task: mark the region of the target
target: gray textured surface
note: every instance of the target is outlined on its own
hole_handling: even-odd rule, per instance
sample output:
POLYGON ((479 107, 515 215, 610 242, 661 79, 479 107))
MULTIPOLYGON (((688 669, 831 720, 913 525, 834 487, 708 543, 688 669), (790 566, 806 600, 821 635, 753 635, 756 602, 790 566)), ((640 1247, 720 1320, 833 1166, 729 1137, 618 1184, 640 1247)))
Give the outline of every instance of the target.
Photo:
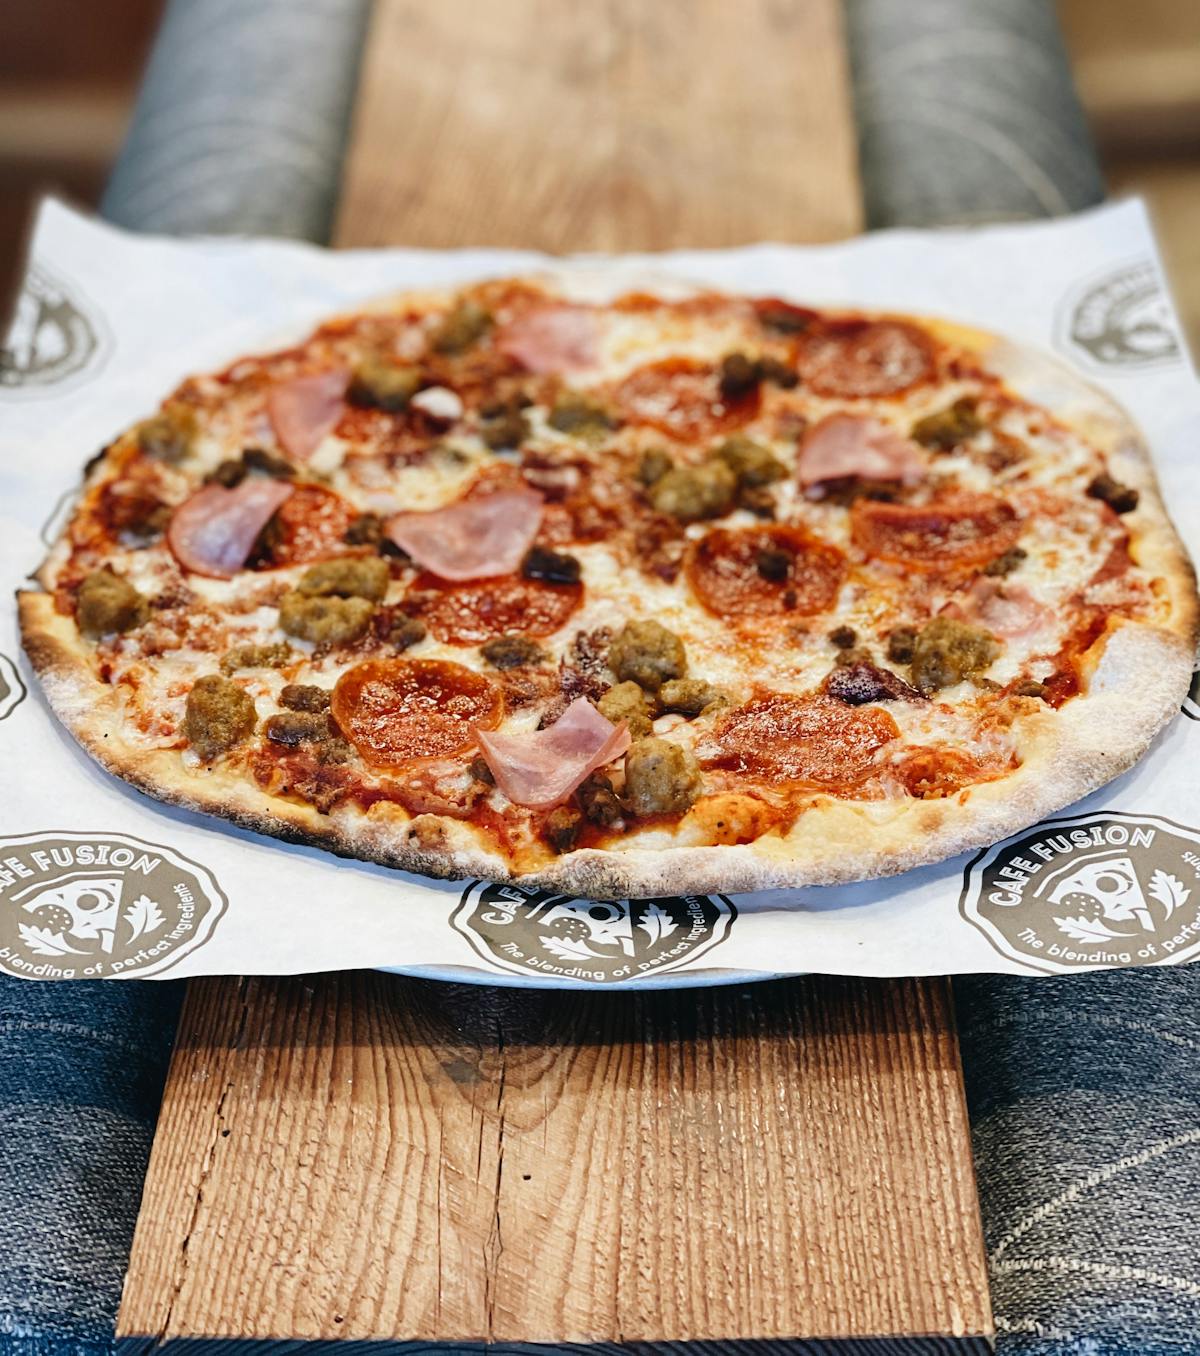
POLYGON ((1077 100, 1051 0, 846 0, 867 220, 870 226, 921 226, 1042 217, 1070 212, 1100 201, 1104 190, 1085 120, 1077 100))
POLYGON ((172 233, 248 233, 328 240, 338 188, 342 153, 350 120, 360 50, 370 7, 369 0, 172 0, 140 91, 136 117, 102 203, 103 214, 117 223, 142 230, 172 233))

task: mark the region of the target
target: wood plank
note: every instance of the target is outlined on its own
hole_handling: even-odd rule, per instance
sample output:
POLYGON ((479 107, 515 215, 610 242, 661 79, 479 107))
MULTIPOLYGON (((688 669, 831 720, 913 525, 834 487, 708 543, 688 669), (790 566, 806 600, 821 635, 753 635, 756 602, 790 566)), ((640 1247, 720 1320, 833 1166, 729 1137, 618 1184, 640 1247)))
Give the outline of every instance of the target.
POLYGON ((988 1318, 969 1157, 959 1151, 967 1134, 946 985, 939 982, 870 984, 828 979, 645 995, 524 993, 365 974, 289 980, 192 982, 150 1169, 121 1318, 121 1335, 265 1337, 600 1343, 984 1333, 988 1318))
MULTIPOLYGON (((991 1323, 968 1132, 948 988, 943 981, 798 980, 741 988, 634 995, 465 988, 365 974, 304 980, 196 981, 190 986, 143 1201, 118 1328, 124 1348, 214 1336, 236 1349, 257 1339, 587 1344, 634 1350, 680 1341, 727 1354, 779 1340, 798 1354, 988 1351, 991 1323)), ((860 225, 840 16, 835 0, 665 0, 571 7, 542 0, 443 0, 435 7, 380 0, 368 49, 338 231, 339 244, 507 242, 559 250, 714 245, 765 237, 814 239, 852 232, 860 225)))
POLYGON ((731 245, 756 239, 823 240, 854 234, 862 225, 840 8, 835 0, 653 0, 611 0, 604 4, 571 4, 556 0, 386 0, 378 6, 362 79, 355 134, 343 192, 339 241, 364 245, 511 245, 560 251, 731 245))

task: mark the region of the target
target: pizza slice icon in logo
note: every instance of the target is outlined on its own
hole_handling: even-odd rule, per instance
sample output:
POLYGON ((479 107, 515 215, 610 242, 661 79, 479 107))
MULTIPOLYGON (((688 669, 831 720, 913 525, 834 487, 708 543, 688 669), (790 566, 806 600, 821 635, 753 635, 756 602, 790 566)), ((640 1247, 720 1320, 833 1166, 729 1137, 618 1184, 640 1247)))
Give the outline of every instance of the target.
POLYGON ((1126 924, 1134 920, 1145 932, 1153 932, 1156 925, 1133 863, 1129 855, 1101 855, 1075 867, 1054 884, 1048 895, 1049 902, 1093 922, 1101 918, 1109 923, 1126 924))
POLYGON ((27 933, 32 945, 40 941, 44 945, 65 947, 80 954, 88 954, 98 950, 107 954, 112 953, 120 916, 122 885, 121 877, 97 877, 71 881, 44 889, 22 903, 23 910, 31 915, 38 933, 27 933))
POLYGON ((547 950, 563 959, 577 958, 609 959, 622 956, 630 958, 634 956, 633 924, 628 911, 621 905, 611 902, 552 897, 529 912, 529 922, 539 925, 540 941, 547 950))

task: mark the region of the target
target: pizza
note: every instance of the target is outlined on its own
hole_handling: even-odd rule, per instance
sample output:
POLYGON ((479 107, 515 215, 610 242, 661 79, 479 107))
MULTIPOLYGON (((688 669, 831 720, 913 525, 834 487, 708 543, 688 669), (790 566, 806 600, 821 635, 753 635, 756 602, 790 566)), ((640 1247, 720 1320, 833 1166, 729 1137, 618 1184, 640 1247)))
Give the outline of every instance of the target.
POLYGON ((1192 671, 1198 610, 1193 572, 1163 507, 1145 445, 1122 410, 1054 360, 992 335, 929 318, 809 307, 790 299, 730 295, 598 269, 487 281, 450 293, 406 295, 328 322, 295 345, 191 379, 90 461, 75 511, 19 606, 25 646, 55 713, 103 766, 157 798, 221 815, 251 829, 430 875, 508 880, 595 898, 843 883, 933 862, 1025 827, 1130 767, 1181 704, 1192 671))

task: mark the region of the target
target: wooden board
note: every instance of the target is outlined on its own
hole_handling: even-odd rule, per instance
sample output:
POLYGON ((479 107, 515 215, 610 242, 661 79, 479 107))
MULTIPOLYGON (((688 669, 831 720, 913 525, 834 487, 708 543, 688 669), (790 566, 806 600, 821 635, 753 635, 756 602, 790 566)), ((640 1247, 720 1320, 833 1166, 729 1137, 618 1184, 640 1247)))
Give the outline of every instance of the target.
MULTIPOLYGON (((461 1341, 603 1343, 904 1334, 981 1334, 988 1314, 965 1117, 945 985, 824 979, 645 995, 521 993, 361 974, 313 979, 192 982, 150 1172, 121 1317, 121 1334, 461 1341)), ((968 1340, 946 1350, 986 1350, 968 1340)))
MULTIPOLYGON (((302 980, 198 981, 189 986, 117 1327, 124 1348, 192 1338, 433 1342, 573 1343, 620 1346, 788 1341, 792 1353, 914 1353, 987 1351, 991 1322, 965 1109, 947 984, 940 981, 801 980, 727 989, 649 994, 553 993, 445 986, 367 974, 302 980)), ((714 245, 765 237, 812 239, 854 232, 860 219, 839 12, 834 0, 616 0, 588 6, 536 0, 443 0, 427 6, 380 0, 367 54, 338 230, 339 244, 525 243, 559 250, 714 245)))

